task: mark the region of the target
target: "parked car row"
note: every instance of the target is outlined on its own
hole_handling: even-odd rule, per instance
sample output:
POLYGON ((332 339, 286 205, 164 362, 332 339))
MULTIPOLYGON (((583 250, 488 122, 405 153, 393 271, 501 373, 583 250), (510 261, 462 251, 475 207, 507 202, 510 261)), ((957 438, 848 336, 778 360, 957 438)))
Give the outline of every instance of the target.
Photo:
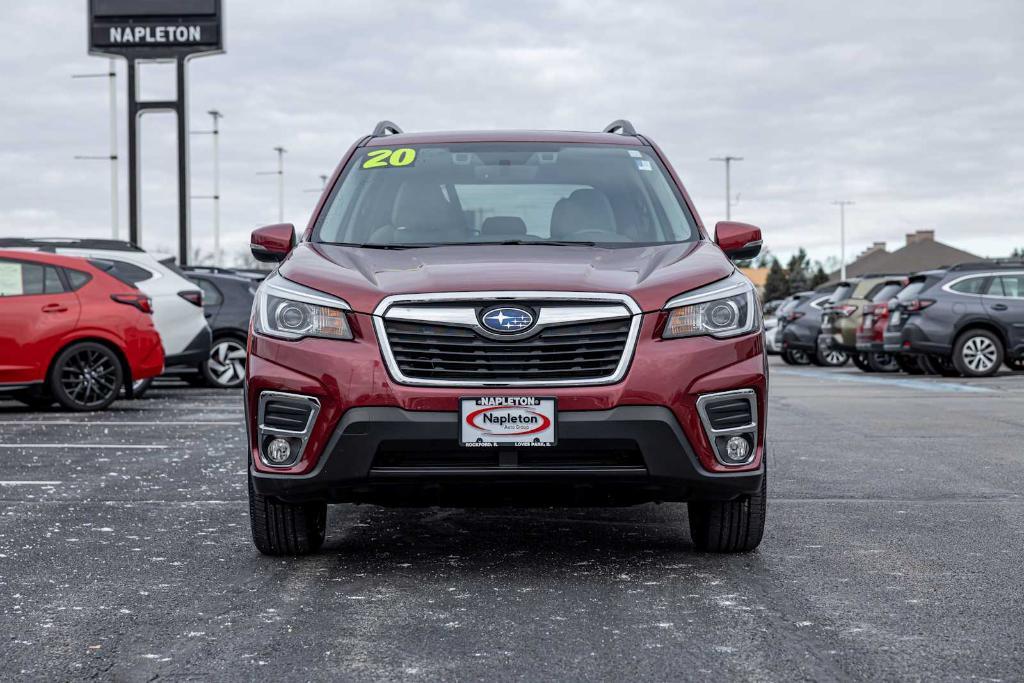
POLYGON ((177 268, 124 241, 83 239, 0 239, 0 393, 37 408, 57 403, 70 410, 102 410, 120 396, 137 398, 143 395, 154 378, 165 371, 179 375, 194 384, 225 388, 240 387, 244 379, 245 345, 250 309, 260 273, 208 268, 177 268))
POLYGON ((779 354, 789 364, 845 365, 850 359, 864 372, 898 372, 952 376, 981 377, 994 375, 1004 365, 1014 371, 1024 371, 1024 261, 995 261, 963 264, 908 276, 884 274, 855 278, 791 296, 777 305, 774 322, 765 322, 767 352, 779 354))

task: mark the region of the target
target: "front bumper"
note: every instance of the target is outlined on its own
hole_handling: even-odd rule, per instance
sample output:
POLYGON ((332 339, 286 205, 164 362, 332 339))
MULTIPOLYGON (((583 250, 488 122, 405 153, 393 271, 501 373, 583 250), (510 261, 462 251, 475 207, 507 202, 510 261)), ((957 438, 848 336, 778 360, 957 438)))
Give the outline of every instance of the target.
MULTIPOLYGON (((298 491, 356 490, 358 480, 379 484, 366 457, 357 457, 352 465, 347 450, 336 450, 348 423, 368 409, 396 409, 406 417, 383 422, 393 426, 407 423, 423 426, 406 444, 443 432, 444 443, 433 443, 433 449, 457 449, 457 416, 460 397, 499 396, 557 397, 560 420, 560 445, 568 444, 565 429, 583 429, 582 425, 613 425, 599 434, 606 439, 617 439, 615 429, 633 429, 618 417, 604 421, 585 417, 625 408, 651 410, 673 417, 668 431, 681 435, 668 455, 650 454, 641 447, 643 471, 609 471, 592 476, 583 471, 535 474, 522 468, 497 475, 477 472, 471 479, 481 481, 512 475, 533 485, 549 476, 563 482, 599 479, 617 486, 640 482, 641 487, 663 477, 657 463, 665 456, 687 461, 708 475, 759 472, 763 458, 767 367, 761 332, 725 340, 702 337, 667 340, 660 339, 661 313, 644 314, 634 355, 625 378, 611 385, 542 387, 418 387, 395 383, 384 364, 369 315, 358 313, 349 315, 354 339, 348 342, 313 338, 287 342, 251 333, 249 340, 245 405, 250 467, 256 479, 276 482, 282 491, 294 484, 298 491), (748 465, 729 467, 719 463, 696 406, 700 396, 739 389, 752 389, 756 403, 756 432, 754 458, 748 465), (301 395, 318 401, 319 411, 297 460, 286 467, 274 469, 260 459, 259 397, 267 391, 301 395)), ((676 496, 706 481, 713 490, 719 477, 697 479, 677 476, 676 496)), ((373 422, 355 421, 370 434, 378 429, 373 422)))
POLYGON ((739 472, 709 472, 702 467, 687 437, 671 410, 660 406, 624 406, 604 411, 559 411, 559 444, 550 448, 508 448, 464 449, 457 447, 458 415, 450 412, 421 412, 382 407, 357 407, 345 412, 313 470, 303 475, 280 474, 249 468, 257 492, 287 501, 359 502, 400 505, 498 505, 513 502, 536 502, 629 504, 651 501, 681 501, 697 499, 730 499, 759 490, 764 466, 739 472))

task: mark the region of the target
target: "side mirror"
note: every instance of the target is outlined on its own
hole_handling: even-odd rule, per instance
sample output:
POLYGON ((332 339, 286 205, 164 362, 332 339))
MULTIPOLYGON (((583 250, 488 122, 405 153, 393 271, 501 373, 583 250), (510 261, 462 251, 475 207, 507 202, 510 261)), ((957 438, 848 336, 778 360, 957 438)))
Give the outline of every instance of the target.
POLYGON ((762 237, 760 228, 749 224, 729 221, 723 221, 716 224, 715 231, 715 242, 730 260, 746 260, 754 258, 760 253, 762 246, 762 237))
POLYGON ((251 233, 250 247, 251 253, 259 262, 278 262, 283 260, 295 245, 295 230, 293 224, 275 224, 262 227, 255 230, 251 233))

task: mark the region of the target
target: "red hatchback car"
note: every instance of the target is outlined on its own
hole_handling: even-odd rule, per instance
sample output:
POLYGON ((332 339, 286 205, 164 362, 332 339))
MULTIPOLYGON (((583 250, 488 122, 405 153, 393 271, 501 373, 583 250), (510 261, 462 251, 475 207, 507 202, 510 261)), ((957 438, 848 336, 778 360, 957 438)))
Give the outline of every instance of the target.
POLYGON ((164 356, 160 337, 153 324, 151 300, 132 285, 104 271, 114 265, 98 260, 0 249, 0 392, 33 407, 44 408, 56 401, 65 408, 78 411, 103 409, 116 399, 125 386, 130 390, 133 381, 159 375, 163 370, 164 356))
POLYGON ((597 133, 515 131, 405 134, 388 121, 357 142, 344 157, 297 245, 292 225, 267 226, 252 233, 252 251, 257 258, 282 264, 258 289, 248 349, 246 393, 251 523, 257 549, 268 554, 310 553, 323 543, 327 503, 362 502, 390 505, 617 504, 687 501, 692 540, 700 550, 731 552, 753 550, 762 539, 766 500, 765 425, 767 378, 760 309, 754 288, 730 260, 755 257, 761 246, 760 229, 742 223, 722 222, 709 237, 679 180, 658 147, 622 120, 597 133))

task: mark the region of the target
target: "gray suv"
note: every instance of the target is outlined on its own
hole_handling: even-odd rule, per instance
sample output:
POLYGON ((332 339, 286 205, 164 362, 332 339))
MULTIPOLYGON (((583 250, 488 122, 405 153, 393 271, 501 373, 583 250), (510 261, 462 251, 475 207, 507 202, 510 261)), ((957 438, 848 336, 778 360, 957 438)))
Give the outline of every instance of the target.
POLYGON ((994 375, 1003 363, 1015 370, 1024 369, 1024 262, 984 262, 958 265, 943 271, 931 271, 914 275, 891 305, 891 313, 884 339, 885 352, 922 355, 930 368, 944 375, 978 377, 994 375))

